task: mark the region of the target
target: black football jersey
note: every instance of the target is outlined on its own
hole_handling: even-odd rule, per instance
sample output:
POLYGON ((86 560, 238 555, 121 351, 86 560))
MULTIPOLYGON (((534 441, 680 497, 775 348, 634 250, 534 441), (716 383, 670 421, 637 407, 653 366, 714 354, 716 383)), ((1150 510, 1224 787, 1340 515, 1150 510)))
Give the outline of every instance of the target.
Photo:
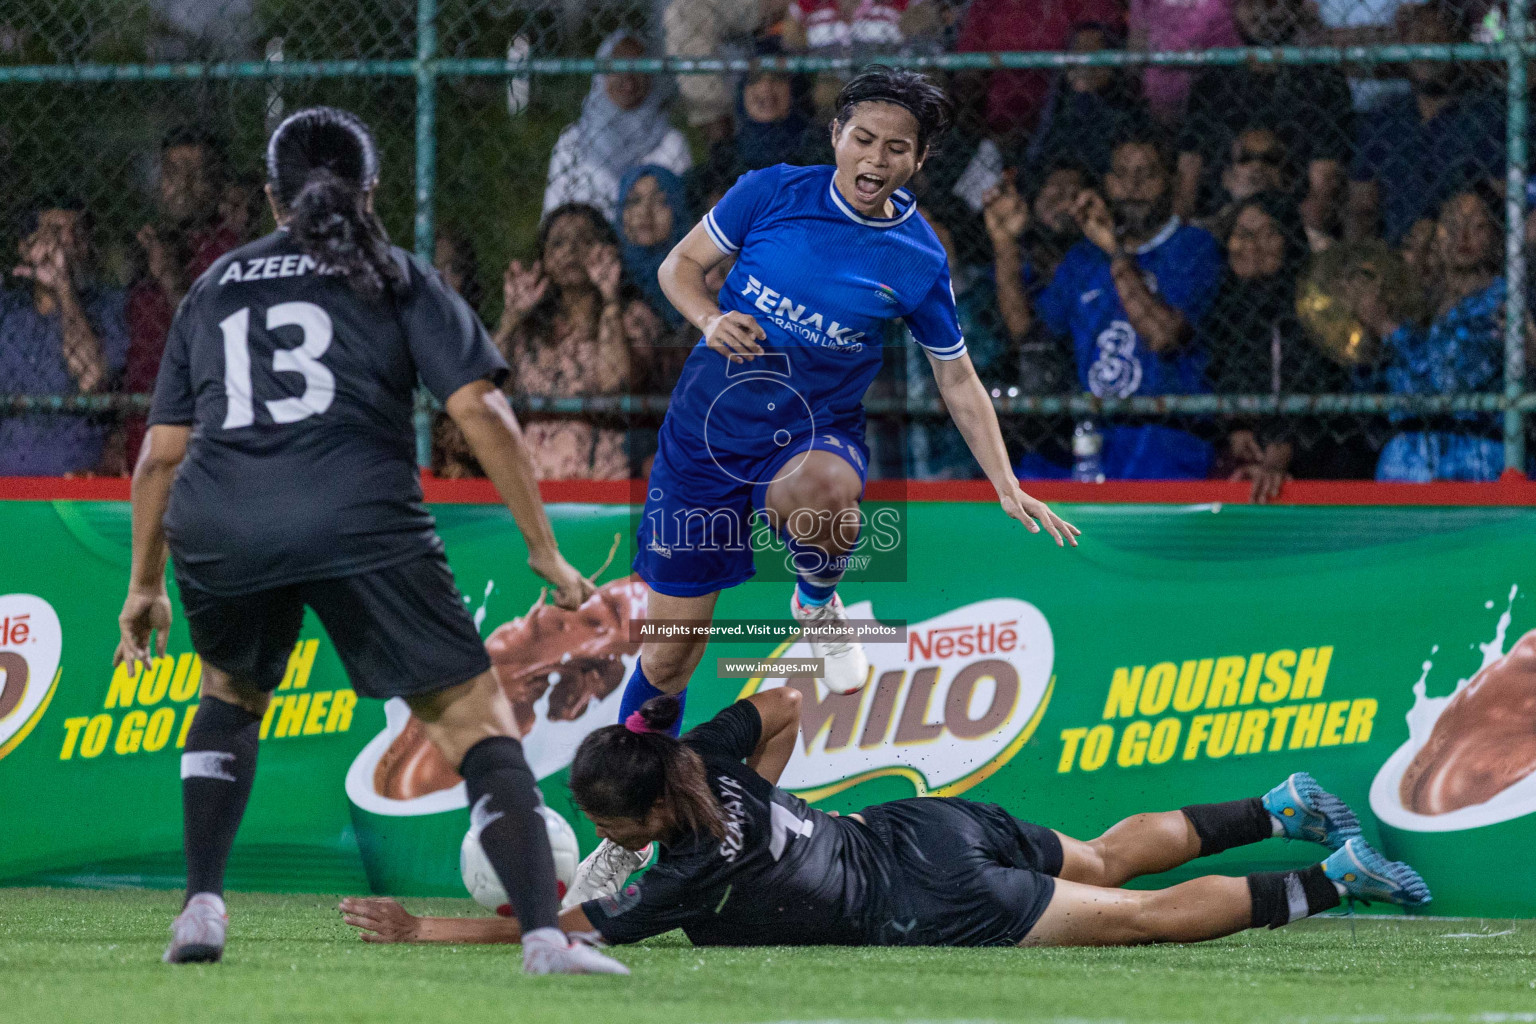
POLYGON ((614 896, 582 904, 589 920, 608 943, 627 943, 679 928, 697 945, 855 945, 881 941, 892 913, 887 894, 891 887, 889 858, 882 855, 873 832, 851 819, 828 816, 768 782, 741 762, 752 752, 761 735, 761 719, 754 705, 742 700, 682 737, 702 758, 709 782, 726 815, 726 839, 694 835, 662 848, 656 864, 614 896))
POLYGON ((479 378, 501 383, 508 370, 476 315, 431 267, 397 247, 392 251, 408 282, 400 295, 364 296, 302 252, 286 231, 281 229, 221 257, 191 288, 174 317, 160 368, 149 423, 191 425, 189 448, 174 483, 165 525, 178 579, 216 595, 246 594, 300 581, 344 576, 391 566, 442 548, 424 504, 415 457, 413 397, 418 377, 440 401, 479 378))

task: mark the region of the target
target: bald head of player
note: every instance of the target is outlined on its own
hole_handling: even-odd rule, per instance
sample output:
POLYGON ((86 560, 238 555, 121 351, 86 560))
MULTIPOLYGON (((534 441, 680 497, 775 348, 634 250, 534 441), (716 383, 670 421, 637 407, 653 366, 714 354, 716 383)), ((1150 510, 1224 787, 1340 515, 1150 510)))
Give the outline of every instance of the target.
POLYGON ((847 83, 836 100, 838 114, 830 125, 836 165, 835 188, 854 209, 867 216, 888 217, 895 213, 890 197, 920 169, 934 143, 948 127, 952 108, 943 90, 921 73, 873 64, 847 83))

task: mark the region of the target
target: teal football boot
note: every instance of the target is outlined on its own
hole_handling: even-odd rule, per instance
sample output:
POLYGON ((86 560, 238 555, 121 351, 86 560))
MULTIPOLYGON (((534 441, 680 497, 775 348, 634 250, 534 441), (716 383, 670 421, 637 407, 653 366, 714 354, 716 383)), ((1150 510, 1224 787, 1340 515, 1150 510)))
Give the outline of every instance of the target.
POLYGON ((1337 851, 1350 839, 1362 835, 1357 816, 1341 799, 1325 790, 1307 772, 1296 772, 1261 798, 1267 812, 1282 823, 1284 838, 1316 842, 1337 851))
POLYGON ((1409 908, 1417 908, 1428 904, 1432 898, 1430 891, 1419 874, 1405 863, 1390 861, 1371 847, 1364 839, 1357 836, 1350 839, 1338 850, 1329 856, 1322 865, 1328 878, 1345 889, 1345 895, 1363 903, 1386 902, 1409 908))

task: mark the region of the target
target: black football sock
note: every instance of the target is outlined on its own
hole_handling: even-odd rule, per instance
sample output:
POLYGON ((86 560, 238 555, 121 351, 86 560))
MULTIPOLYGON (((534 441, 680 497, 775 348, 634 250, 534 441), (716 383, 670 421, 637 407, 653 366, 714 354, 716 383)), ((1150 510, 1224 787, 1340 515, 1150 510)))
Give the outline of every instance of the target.
POLYGON ((1258 797, 1219 803, 1187 806, 1181 809, 1194 827, 1201 841, 1200 856, 1208 856, 1236 847, 1255 843, 1271 837, 1274 833, 1273 820, 1258 797))
POLYGON ((474 824, 480 827, 480 840, 487 858, 508 893, 509 902, 524 934, 543 927, 557 927, 559 908, 554 862, 545 822, 537 812, 541 797, 519 741, 510 737, 490 737, 479 742, 468 751, 459 768, 465 780, 474 824))
POLYGON ((256 767, 260 717, 215 697, 202 697, 189 730, 181 762, 184 821, 184 848, 187 866, 187 896, 207 892, 222 895, 226 864, 252 788, 256 767))
POLYGON ((1342 899, 1335 884, 1325 873, 1320 864, 1299 871, 1256 873, 1247 876, 1250 892, 1252 911, 1251 927, 1278 928, 1299 919, 1317 914, 1339 905, 1342 899))

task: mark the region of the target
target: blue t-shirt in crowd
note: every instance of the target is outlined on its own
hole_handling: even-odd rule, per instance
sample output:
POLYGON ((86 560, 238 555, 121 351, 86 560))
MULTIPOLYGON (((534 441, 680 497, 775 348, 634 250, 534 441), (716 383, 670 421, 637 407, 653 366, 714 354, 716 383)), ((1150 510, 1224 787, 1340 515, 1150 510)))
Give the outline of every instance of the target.
MULTIPOLYGON (((1071 337, 1081 388, 1104 399, 1196 393, 1209 390, 1204 377, 1206 354, 1195 339, 1166 356, 1153 352, 1135 332, 1112 277, 1110 256, 1086 239, 1073 246, 1034 302, 1035 313, 1054 334, 1071 337)), ((1151 240, 1136 250, 1136 261, 1150 290, 1182 315, 1192 327, 1201 320, 1217 289, 1223 264, 1220 249, 1212 234, 1173 218, 1151 240)), ((1107 426, 1103 431, 1102 467, 1107 477, 1122 479, 1181 479, 1206 477, 1214 456, 1210 444, 1187 431, 1158 423, 1107 426)), ((1065 469, 1043 465, 1040 459, 1028 456, 1016 468, 1021 476, 1060 475, 1065 469)))
MULTIPOLYGON (((1436 394, 1501 390, 1505 358, 1502 319, 1507 289, 1503 277, 1495 279, 1487 288, 1467 296, 1426 328, 1411 323, 1401 326, 1385 340, 1387 363, 1382 375, 1388 391, 1397 394, 1436 394)), ((1455 417, 1491 430, 1498 421, 1492 414, 1459 413, 1455 417)), ((1392 420, 1410 418, 1408 414, 1392 413, 1392 420)))
POLYGON ((707 439, 707 450, 716 457, 760 458, 775 445, 788 446, 824 424, 863 438, 863 395, 880 368, 887 321, 902 319, 924 350, 941 359, 954 359, 967 352, 956 314, 945 250, 917 211, 914 197, 903 188, 892 197, 896 213, 887 219, 859 215, 835 189, 833 168, 778 165, 743 175, 703 220, 708 235, 720 250, 737 258, 718 296, 720 309, 750 314, 765 331, 764 356, 736 365, 700 342, 687 361, 669 406, 667 428, 676 439, 707 439), (782 396, 758 386, 724 398, 735 384, 767 374, 782 378, 782 396))
POLYGON ((1496 95, 1473 93, 1455 98, 1427 123, 1421 118, 1414 96, 1395 97, 1377 111, 1361 116, 1359 140, 1351 176, 1356 182, 1376 181, 1385 239, 1395 246, 1419 218, 1433 217, 1444 201, 1459 190, 1479 180, 1502 177, 1505 157, 1505 120, 1503 104, 1496 95))
MULTIPOLYGON (((31 288, 0 292, 0 394, 74 395, 79 387, 64 355, 62 322, 59 313, 44 316, 37 313, 31 288)), ((110 428, 110 418, 75 415, 33 414, 0 418, 0 475, 28 475, 51 476, 94 470, 101 459, 103 443, 110 428)), ((101 347, 108 383, 125 365, 129 340, 125 314, 125 292, 114 288, 95 288, 82 291, 78 299, 101 347)))
MULTIPOLYGON (((1206 391, 1203 351, 1192 342, 1165 356, 1153 352, 1135 332, 1114 283, 1109 255, 1086 239, 1072 246, 1035 302, 1035 313, 1052 332, 1072 338, 1079 381, 1083 389, 1099 397, 1125 398, 1135 395, 1189 394, 1206 391)), ((1197 325, 1214 296, 1221 276, 1222 258, 1218 244, 1210 233, 1172 218, 1157 236, 1137 250, 1136 261, 1151 291, 1180 313, 1190 325, 1197 325)))

